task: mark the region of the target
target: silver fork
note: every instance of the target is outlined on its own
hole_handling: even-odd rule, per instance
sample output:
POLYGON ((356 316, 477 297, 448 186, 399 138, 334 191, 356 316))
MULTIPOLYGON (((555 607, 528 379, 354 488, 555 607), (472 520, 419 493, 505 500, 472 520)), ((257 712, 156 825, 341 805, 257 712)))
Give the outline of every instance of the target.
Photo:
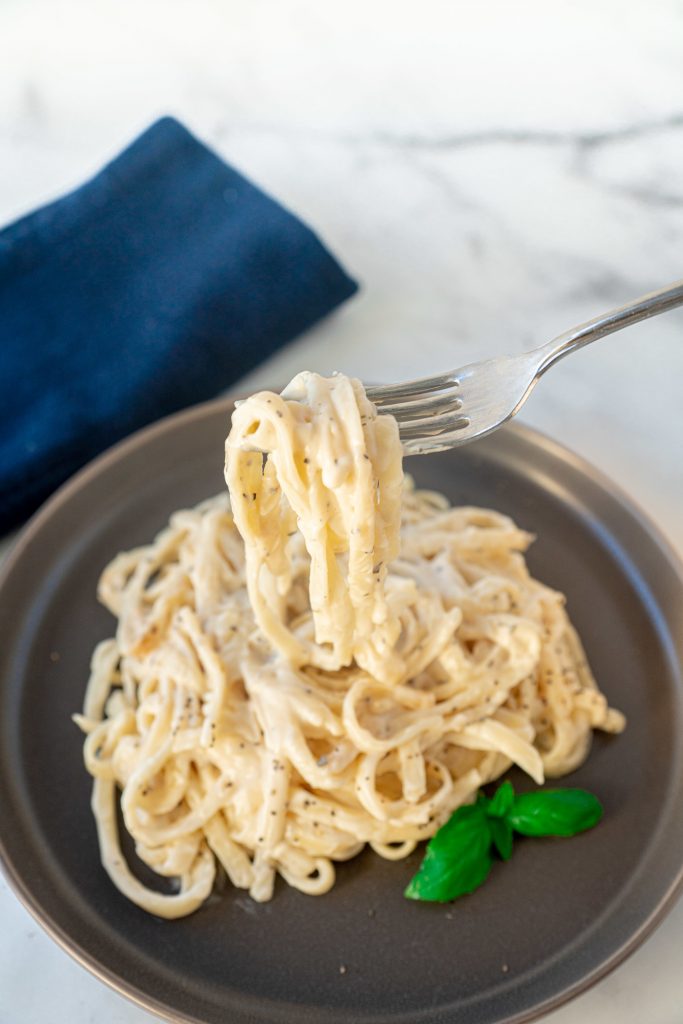
POLYGON ((543 346, 518 355, 493 358, 429 377, 387 385, 368 387, 365 392, 381 413, 390 413, 397 419, 405 454, 424 454, 462 445, 491 433, 516 414, 529 396, 540 376, 563 357, 592 342, 640 321, 683 304, 683 281, 679 281, 604 314, 565 332, 543 346))

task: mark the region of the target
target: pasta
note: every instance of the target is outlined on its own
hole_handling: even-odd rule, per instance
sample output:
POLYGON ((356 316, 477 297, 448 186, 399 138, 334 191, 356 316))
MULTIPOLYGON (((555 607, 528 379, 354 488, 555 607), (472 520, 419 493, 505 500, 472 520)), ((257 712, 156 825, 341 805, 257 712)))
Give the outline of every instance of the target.
POLYGON ((97 645, 82 714, 73 717, 86 734, 83 758, 94 780, 92 801, 103 863, 114 884, 139 907, 170 919, 194 912, 211 892, 219 863, 233 883, 261 902, 272 898, 276 874, 306 894, 323 894, 335 883, 334 863, 354 856, 367 844, 388 860, 405 857, 483 786, 516 764, 537 782, 572 771, 587 757, 593 729, 619 733, 626 723, 599 692, 560 594, 529 577, 523 554, 533 538, 502 513, 476 508, 452 508, 442 495, 419 490, 403 475, 397 425, 390 416, 378 416, 358 381, 305 374, 297 376, 281 396, 263 391, 236 407, 226 449, 227 493, 176 514, 150 545, 117 556, 100 577, 99 597, 118 620, 117 636, 97 645), (121 853, 116 816, 119 790, 121 816, 139 857, 160 876, 174 880, 174 892, 156 891, 137 880, 121 853))

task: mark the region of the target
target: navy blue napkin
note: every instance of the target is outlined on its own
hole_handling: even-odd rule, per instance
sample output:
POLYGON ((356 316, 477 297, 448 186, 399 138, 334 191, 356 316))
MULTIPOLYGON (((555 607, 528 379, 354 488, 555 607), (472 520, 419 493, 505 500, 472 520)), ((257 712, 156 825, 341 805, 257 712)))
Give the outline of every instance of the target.
POLYGON ((182 407, 212 397, 356 292, 356 286, 307 227, 207 149, 173 118, 160 119, 86 185, 0 231, 0 533, 29 515, 53 489, 93 456, 137 428, 182 407))

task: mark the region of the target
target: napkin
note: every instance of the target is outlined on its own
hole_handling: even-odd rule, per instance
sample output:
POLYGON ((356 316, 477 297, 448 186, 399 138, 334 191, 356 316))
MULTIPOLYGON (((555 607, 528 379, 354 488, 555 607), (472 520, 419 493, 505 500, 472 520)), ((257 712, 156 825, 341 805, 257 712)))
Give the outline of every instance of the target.
POLYGON ((5 531, 29 515, 57 486, 94 455, 141 426, 182 407, 212 397, 351 296, 358 288, 308 227, 219 158, 175 120, 167 117, 155 123, 92 179, 77 190, 15 222, 0 233, 0 531, 5 531))

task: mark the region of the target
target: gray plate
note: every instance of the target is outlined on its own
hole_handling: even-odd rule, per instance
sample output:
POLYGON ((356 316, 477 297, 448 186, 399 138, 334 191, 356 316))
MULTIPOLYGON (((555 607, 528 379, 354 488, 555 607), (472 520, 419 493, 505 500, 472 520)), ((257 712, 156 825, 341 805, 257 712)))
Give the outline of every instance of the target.
POLYGON ((224 401, 201 406, 146 430, 104 455, 59 492, 25 530, 7 564, 0 590, 0 850, 7 875, 20 898, 48 932, 85 966, 124 994, 171 1021, 310 1024, 483 1024, 529 1020, 585 988, 622 960, 664 915, 681 883, 683 856, 682 696, 683 582, 674 558, 654 530, 606 480, 572 454, 527 429, 510 426, 478 444, 450 453, 411 460, 410 468, 420 484, 441 489, 455 502, 500 508, 539 536, 528 559, 534 574, 564 591, 601 687, 630 720, 627 733, 619 738, 597 736, 589 762, 566 781, 599 793, 607 812, 599 828, 571 840, 519 841, 511 863, 497 865, 480 892, 448 907, 410 903, 401 894, 420 857, 390 864, 369 852, 339 868, 336 888, 323 898, 307 897, 279 883, 273 902, 260 906, 228 887, 190 918, 169 923, 150 917, 119 895, 100 867, 79 735, 68 716, 81 705, 92 647, 112 632, 113 620, 94 600, 99 571, 116 552, 149 540, 173 510, 222 490, 222 445, 231 406, 224 401))

